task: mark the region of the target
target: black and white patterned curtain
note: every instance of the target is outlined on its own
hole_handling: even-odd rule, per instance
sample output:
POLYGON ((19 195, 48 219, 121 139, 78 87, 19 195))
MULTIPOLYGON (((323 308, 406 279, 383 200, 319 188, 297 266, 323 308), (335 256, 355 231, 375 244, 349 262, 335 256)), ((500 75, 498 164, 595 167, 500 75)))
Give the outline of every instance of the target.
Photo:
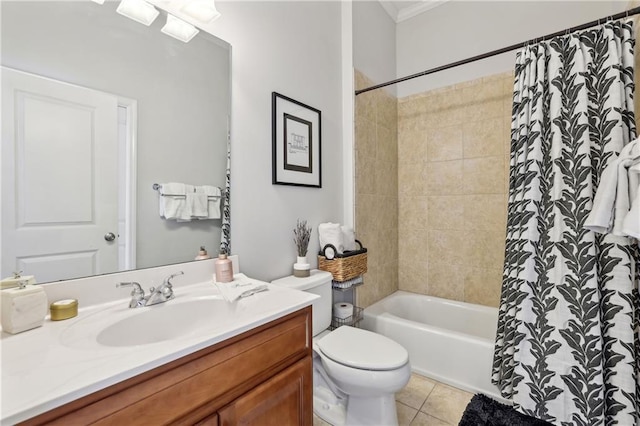
POLYGON ((506 251, 492 379, 505 398, 513 399, 516 410, 558 425, 638 425, 640 362, 638 276, 639 257, 637 241, 624 237, 597 234, 582 227, 590 211, 602 171, 635 136, 633 97, 634 86, 633 23, 629 22, 607 22, 596 28, 566 35, 525 47, 517 55, 511 134, 510 179, 506 251))
POLYGON ((231 195, 230 186, 231 146, 230 137, 227 137, 227 156, 226 171, 225 188, 222 197, 222 217, 221 234, 220 251, 231 255, 231 241, 230 210, 230 197, 231 195))

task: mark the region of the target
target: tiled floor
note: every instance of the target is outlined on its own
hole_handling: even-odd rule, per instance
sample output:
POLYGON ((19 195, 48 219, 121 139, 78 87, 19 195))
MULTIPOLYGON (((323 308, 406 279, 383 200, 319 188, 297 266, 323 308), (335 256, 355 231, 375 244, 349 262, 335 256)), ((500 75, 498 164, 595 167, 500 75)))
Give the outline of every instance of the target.
MULTIPOLYGON (((414 373, 404 390, 396 394, 396 403, 399 426, 443 426, 458 425, 464 410, 474 394, 435 381, 414 373)), ((314 426, 327 426, 328 424, 314 415, 314 426)), ((385 426, 383 425, 370 425, 374 426, 385 426)))

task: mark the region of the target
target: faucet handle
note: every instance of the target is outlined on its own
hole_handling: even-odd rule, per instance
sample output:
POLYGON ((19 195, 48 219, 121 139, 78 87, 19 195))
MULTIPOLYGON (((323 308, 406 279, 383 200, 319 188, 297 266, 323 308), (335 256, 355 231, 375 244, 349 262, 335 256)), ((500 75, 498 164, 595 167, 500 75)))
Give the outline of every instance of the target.
POLYGON ((132 298, 129 304, 129 308, 135 308, 140 306, 144 306, 143 302, 145 295, 144 291, 138 282, 121 282, 116 284, 116 288, 125 287, 133 287, 131 294, 132 298))
POLYGON ((170 286, 172 285, 170 281, 172 279, 177 276, 183 275, 184 273, 183 271, 179 271, 173 274, 172 274, 165 279, 165 284, 170 286))
POLYGON ((118 288, 125 287, 133 287, 133 289, 131 293, 131 296, 135 296, 134 297, 139 295, 144 296, 144 291, 141 286, 138 282, 121 282, 116 284, 117 289, 118 288))

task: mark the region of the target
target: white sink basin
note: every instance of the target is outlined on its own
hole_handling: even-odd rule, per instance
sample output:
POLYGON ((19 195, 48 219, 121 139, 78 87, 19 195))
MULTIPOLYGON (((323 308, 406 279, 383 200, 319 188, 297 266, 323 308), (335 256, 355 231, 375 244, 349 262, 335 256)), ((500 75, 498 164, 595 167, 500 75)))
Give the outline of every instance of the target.
POLYGON ((230 313, 229 304, 219 299, 197 299, 178 303, 167 302, 143 308, 134 308, 140 311, 118 321, 106 327, 97 334, 96 341, 100 344, 107 346, 132 346, 149 344, 184 337, 204 327, 214 328, 221 325, 225 317, 229 318, 230 313))
POLYGON ((98 346, 121 347, 145 345, 188 337, 200 331, 212 331, 233 325, 233 319, 243 309, 218 297, 184 297, 147 307, 129 308, 120 304, 90 314, 67 327, 61 334, 61 344, 73 347, 93 347, 98 346))

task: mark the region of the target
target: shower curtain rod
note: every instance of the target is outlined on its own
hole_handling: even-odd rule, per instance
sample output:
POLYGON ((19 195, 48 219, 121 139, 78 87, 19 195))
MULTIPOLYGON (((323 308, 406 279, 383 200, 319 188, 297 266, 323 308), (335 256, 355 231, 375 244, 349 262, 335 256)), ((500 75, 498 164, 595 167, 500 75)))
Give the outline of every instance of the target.
POLYGON ((640 13, 640 7, 636 7, 626 11, 577 26, 573 27, 530 40, 499 49, 462 60, 445 65, 440 66, 424 71, 359 90, 354 91, 356 96, 363 93, 419 77, 424 76, 459 66, 473 62, 521 48, 531 43, 544 40, 558 36, 589 28, 598 25, 602 23, 635 15, 640 13))

